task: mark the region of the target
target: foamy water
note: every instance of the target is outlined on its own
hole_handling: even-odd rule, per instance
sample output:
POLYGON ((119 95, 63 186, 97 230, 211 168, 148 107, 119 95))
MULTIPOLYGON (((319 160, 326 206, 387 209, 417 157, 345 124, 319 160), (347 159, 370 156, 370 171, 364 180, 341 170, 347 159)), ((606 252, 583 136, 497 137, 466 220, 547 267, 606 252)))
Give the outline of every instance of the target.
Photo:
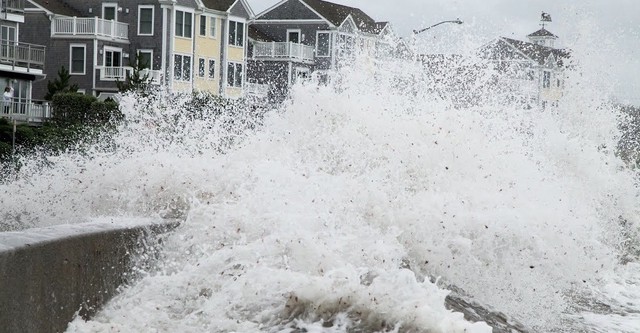
POLYGON ((631 245, 637 243, 638 218, 637 189, 634 177, 612 153, 618 137, 615 111, 585 87, 570 88, 557 109, 544 111, 504 103, 456 109, 446 100, 414 88, 421 80, 411 76, 411 87, 398 86, 397 73, 418 72, 411 64, 366 62, 355 70, 343 72, 339 89, 311 84, 297 86, 284 106, 255 121, 254 112, 237 107, 200 120, 181 116, 185 109, 179 100, 165 107, 162 100, 128 96, 121 102, 129 120, 105 147, 48 158, 52 166, 41 169, 28 163, 13 182, 1 185, 3 214, 27 226, 86 221, 97 216, 181 216, 186 220, 165 244, 164 257, 156 269, 114 299, 89 323, 78 319, 70 324, 69 332, 348 332, 490 332, 487 324, 466 322, 461 314, 445 309, 446 285, 456 285, 477 301, 509 315, 535 331, 635 332, 640 330, 638 268, 631 245))

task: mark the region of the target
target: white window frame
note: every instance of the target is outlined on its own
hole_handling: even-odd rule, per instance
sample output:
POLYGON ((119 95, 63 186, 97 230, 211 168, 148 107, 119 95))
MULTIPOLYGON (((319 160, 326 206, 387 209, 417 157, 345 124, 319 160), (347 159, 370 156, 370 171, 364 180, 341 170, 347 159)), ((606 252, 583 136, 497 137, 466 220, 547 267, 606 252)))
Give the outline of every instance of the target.
POLYGON ((209 19, 209 28, 208 33, 210 38, 215 39, 217 38, 217 23, 218 21, 216 17, 214 16, 210 16, 209 19))
MULTIPOLYGON (((104 46, 103 49, 103 61, 102 63, 104 67, 107 67, 106 62, 106 56, 108 51, 113 52, 119 52, 120 54, 120 66, 116 66, 119 67, 124 67, 124 63, 123 62, 124 58, 124 54, 121 48, 109 46, 104 46)), ((113 67, 115 66, 110 66, 113 67)))
POLYGON ((219 72, 216 70, 216 66, 217 60, 213 58, 209 58, 208 60, 207 58, 207 66, 208 64, 207 71, 208 69, 206 78, 207 77, 210 80, 215 80, 216 73, 219 72), (214 73, 213 77, 211 76, 210 75, 212 67, 211 64, 212 60, 213 62, 213 71, 214 69, 213 75, 214 73))
POLYGON ((155 14, 155 6, 153 5, 139 5, 138 8, 138 18, 137 22, 138 26, 137 32, 139 36, 153 36, 154 34, 155 14), (141 10, 144 9, 151 9, 152 12, 151 17, 152 18, 151 23, 151 33, 141 33, 140 30, 141 24, 140 18, 141 20, 141 10))
POLYGON ((208 28, 207 30, 209 23, 209 16, 204 14, 200 14, 199 16, 198 25, 198 36, 202 37, 206 37, 208 34, 208 28), (204 33, 204 34, 201 33, 202 23, 204 19, 205 26, 204 33))
POLYGON ((246 40, 245 36, 247 32, 247 25, 246 21, 229 19, 230 20, 227 20, 228 24, 227 25, 227 31, 229 32, 231 31, 230 27, 232 23, 236 24, 236 28, 234 30, 235 33, 234 38, 234 43, 237 39, 237 24, 242 24, 243 26, 242 43, 242 45, 237 45, 233 44, 228 40, 229 36, 227 34, 227 42, 230 47, 243 48, 246 44, 246 40))
POLYGON ((86 44, 70 44, 69 49, 69 74, 72 75, 86 75, 87 59, 87 48, 86 44), (82 73, 78 72, 73 72, 73 48, 79 48, 79 47, 83 48, 83 61, 84 59, 83 67, 83 71, 82 73))
POLYGON ((322 58, 326 58, 331 56, 332 46, 331 39, 332 41, 332 35, 331 31, 317 31, 316 34, 316 52, 315 56, 318 57, 322 58), (328 41, 327 50, 327 54, 325 55, 320 55, 318 51, 319 51, 319 35, 322 34, 327 34, 329 38, 328 41))
POLYGON ((228 61, 227 64, 227 77, 225 78, 227 87, 236 88, 241 88, 244 86, 245 64, 241 62, 228 61), (234 76, 232 84, 230 85, 228 80, 229 76, 229 65, 233 65, 234 70, 233 75, 234 76), (237 68, 238 64, 242 70, 240 80, 240 86, 236 86, 235 84, 237 77, 237 68))
POLYGON ((137 51, 138 57, 140 52, 141 54, 142 52, 146 53, 150 53, 150 59, 149 66, 149 70, 153 70, 153 53, 154 55, 153 49, 138 49, 137 51))
POLYGON ((194 37, 194 33, 195 13, 192 11, 187 10, 183 8, 178 8, 180 9, 175 9, 174 14, 174 18, 177 22, 176 16, 177 18, 177 12, 182 12, 183 14, 182 27, 182 35, 177 35, 176 28, 176 22, 173 22, 173 28, 174 36, 180 38, 188 39, 192 39, 194 37), (190 35, 189 37, 185 36, 185 31, 186 31, 184 22, 185 23, 186 22, 185 17, 188 12, 191 16, 191 28, 190 35))
POLYGON ((198 57, 198 73, 197 77, 203 79, 207 77, 207 59, 203 57, 198 57), (202 73, 200 70, 200 63, 202 60, 203 64, 202 73), (202 74, 202 75, 199 74, 203 73, 202 74))
POLYGON ((105 9, 105 8, 109 7, 113 7, 115 8, 114 13, 114 21, 118 21, 118 3, 112 2, 104 2, 106 3, 102 3, 102 7, 101 18, 104 19, 105 9))
POLYGON ((193 57, 191 54, 175 53, 174 53, 172 59, 173 66, 172 70, 173 70, 172 74, 173 80, 181 82, 190 82, 192 81, 194 76, 193 69, 193 57), (175 67, 176 63, 175 59, 177 55, 182 57, 181 68, 181 73, 180 78, 176 78, 175 73, 175 67), (190 74, 188 80, 184 80, 184 58, 189 56, 190 60, 190 65, 189 72, 190 74))
POLYGON ((290 38, 290 33, 297 33, 298 35, 298 44, 302 44, 302 36, 301 29, 287 29, 286 34, 286 42, 289 43, 290 41, 289 36, 290 38))

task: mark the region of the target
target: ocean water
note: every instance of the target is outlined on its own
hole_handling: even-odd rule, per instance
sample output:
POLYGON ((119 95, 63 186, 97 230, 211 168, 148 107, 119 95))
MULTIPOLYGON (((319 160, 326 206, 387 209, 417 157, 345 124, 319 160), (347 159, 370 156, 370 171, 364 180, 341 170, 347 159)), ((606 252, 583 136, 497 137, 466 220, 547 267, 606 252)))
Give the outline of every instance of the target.
MULTIPOLYGON (((179 217, 185 221, 166 241, 161 261, 136 284, 125 288, 88 323, 78 318, 69 325, 68 332, 488 332, 492 331, 485 322, 472 323, 444 306, 449 289, 460 289, 471 300, 502 313, 535 332, 636 332, 640 330, 640 268, 637 250, 639 225, 636 174, 615 157, 619 116, 601 87, 590 84, 597 74, 577 69, 567 77, 566 91, 557 108, 543 110, 492 96, 474 106, 455 103, 461 91, 420 89, 432 79, 413 63, 399 60, 376 61, 366 59, 342 71, 329 86, 312 81, 294 87, 290 98, 279 108, 260 110, 237 106, 218 111, 201 105, 204 117, 186 116, 184 101, 163 96, 124 96, 121 105, 128 119, 118 133, 83 151, 31 159, 0 190, 6 229, 88 221, 100 216, 179 217)), ((480 80, 467 82, 466 91, 479 95, 498 94, 480 80)))

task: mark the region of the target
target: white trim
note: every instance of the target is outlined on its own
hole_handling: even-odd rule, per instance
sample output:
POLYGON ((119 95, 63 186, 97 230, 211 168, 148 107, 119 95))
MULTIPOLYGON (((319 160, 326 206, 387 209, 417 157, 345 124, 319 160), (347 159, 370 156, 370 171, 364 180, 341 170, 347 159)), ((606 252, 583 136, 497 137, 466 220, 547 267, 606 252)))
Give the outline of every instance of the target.
POLYGON ((69 74, 72 75, 86 75, 87 60, 86 53, 86 44, 70 44, 69 47, 69 74), (73 65, 73 48, 79 48, 77 47, 82 47, 84 51, 83 54, 83 60, 84 62, 83 67, 83 71, 81 74, 80 72, 74 73, 72 63, 73 65))
POLYGON ((113 66, 113 65, 110 67, 124 67, 123 61, 124 55, 122 48, 121 48, 110 46, 105 45, 104 47, 103 45, 103 59, 102 66, 106 67, 107 66, 106 62, 106 58, 107 52, 119 52, 120 54, 120 65, 118 66, 113 66))
MULTIPOLYGON (((335 25, 318 12, 303 1, 297 0, 298 2, 302 4, 306 7, 318 17, 318 19, 302 20, 262 20, 265 21, 271 21, 271 23, 283 23, 287 22, 294 23, 303 21, 306 23, 326 23, 331 27, 335 27, 335 25)), ((287 0, 283 0, 254 17, 258 18, 262 16, 289 1, 287 0)))
MULTIPOLYGON (((150 58, 149 69, 152 70, 153 70, 153 58, 154 50, 152 49, 138 49, 137 48, 136 53, 139 57, 139 53, 143 52, 146 53, 150 53, 150 58)), ((137 67, 137 64, 136 65, 137 67)))
POLYGON ((152 36, 154 35, 155 15, 155 6, 153 5, 138 5, 138 7, 137 32, 138 36, 152 36), (144 34, 140 32, 141 23, 140 18, 141 20, 141 9, 150 9, 152 10, 151 21, 151 32, 150 34, 144 33, 144 34))
MULTIPOLYGON (((185 10, 181 9, 183 7, 177 8, 180 6, 175 6, 175 8, 173 11, 173 25, 172 29, 174 38, 182 38, 190 40, 194 38, 194 33, 195 13, 193 9, 189 10, 185 10), (183 18, 182 23, 183 29, 182 36, 180 36, 176 34, 176 23, 177 19, 176 18, 176 13, 179 11, 183 13, 183 18), (185 32, 184 26, 185 18, 185 13, 190 13, 191 15, 191 35, 190 37, 186 37, 184 36, 185 32)), ((186 8, 189 9, 191 8, 186 8)))
POLYGON ((281 1, 275 4, 263 11, 256 15, 255 17, 258 18, 278 7, 283 4, 289 1, 290 0, 281 0, 281 1))
POLYGON ((245 66, 244 62, 231 61, 227 61, 227 71, 225 79, 226 83, 226 88, 234 88, 238 89, 238 88, 242 89, 244 86, 244 79, 246 66, 245 66), (241 74, 242 74, 240 86, 230 85, 229 86, 228 78, 229 74, 228 72, 228 68, 230 64, 233 64, 234 72, 233 84, 235 84, 236 78, 237 69, 236 65, 240 65, 242 70, 241 74))
POLYGON ((217 59, 213 58, 207 58, 207 73, 206 77, 208 80, 212 80, 215 81, 216 74, 218 73, 218 70, 216 70, 217 59), (214 62, 213 67, 214 71, 214 75, 212 78, 209 74, 211 69, 211 62, 212 60, 214 62))
MULTIPOLYGON (((194 70, 193 72, 194 66, 194 58, 193 54, 190 54, 174 52, 173 54, 172 52, 172 61, 173 65, 171 73, 172 80, 178 82, 182 82, 189 83, 193 81, 194 79, 194 70), (190 61, 189 76, 189 80, 184 80, 182 77, 182 72, 181 72, 181 76, 179 80, 175 76, 175 56, 180 56, 184 59, 185 57, 189 57, 191 59, 190 61)), ((185 68, 183 67, 184 61, 182 61, 181 64, 181 71, 185 68)))
POLYGON ((242 48, 244 49, 247 43, 246 38, 247 32, 248 32, 246 20, 242 19, 243 18, 237 19, 237 17, 232 17, 230 16, 227 21, 227 32, 226 37, 227 41, 226 45, 229 47, 242 48), (243 28, 242 45, 234 45, 230 43, 229 39, 229 35, 231 22, 235 22, 236 24, 235 35, 237 39, 237 23, 241 23, 243 26, 243 28))
POLYGON ((198 56, 198 73, 197 77, 201 79, 205 79, 207 76, 207 69, 208 67, 207 58, 198 56), (204 62, 204 66, 202 76, 200 74, 200 60, 203 60, 204 62))
POLYGON ((110 7, 115 7, 114 14, 114 21, 118 22, 118 3, 116 2, 103 2, 102 5, 101 18, 104 19, 106 18, 104 16, 105 12, 105 8, 110 7))
POLYGON ((332 47, 332 37, 333 33, 332 31, 324 30, 317 30, 316 33, 315 57, 322 58, 327 58, 331 57, 332 47), (328 34, 329 37, 328 42, 328 46, 327 44, 328 51, 327 55, 319 55, 318 50, 319 38, 319 34, 328 34))
POLYGON ((209 17, 209 16, 204 13, 199 13, 198 16, 198 36, 201 37, 207 37, 209 34, 208 27, 210 26, 209 17), (203 18, 205 18, 204 23, 205 21, 205 32, 203 36, 201 33, 201 27, 203 18))
MULTIPOLYGON (((252 21, 252 24, 327 24, 326 20, 310 19, 296 19, 292 20, 282 19, 271 19, 267 20, 261 19, 260 20, 256 20, 252 21)), ((331 27, 335 27, 334 25, 329 23, 328 25, 331 27)))
POLYGON ((298 39, 297 43, 301 44, 302 42, 302 34, 301 29, 287 29, 286 32, 286 41, 287 43, 290 42, 289 35, 291 33, 298 33, 298 39))
MULTIPOLYGON (((172 76, 167 71, 167 41, 167 37, 171 37, 168 39, 172 40, 172 36, 168 36, 168 29, 167 24, 162 24, 162 35, 160 36, 161 40, 161 70, 165 85, 170 83, 168 82, 172 82, 172 76)), ((167 22, 167 15, 168 9, 162 6, 161 5, 162 17, 163 22, 167 22)))
POLYGON ((223 21, 218 19, 220 18, 213 16, 209 16, 209 26, 208 37, 212 39, 217 39, 218 31, 222 29, 218 29, 218 24, 219 20, 221 22, 223 21), (212 26, 215 30, 213 35, 211 35, 211 30, 212 26), (212 25, 211 19, 212 20, 214 20, 212 25))

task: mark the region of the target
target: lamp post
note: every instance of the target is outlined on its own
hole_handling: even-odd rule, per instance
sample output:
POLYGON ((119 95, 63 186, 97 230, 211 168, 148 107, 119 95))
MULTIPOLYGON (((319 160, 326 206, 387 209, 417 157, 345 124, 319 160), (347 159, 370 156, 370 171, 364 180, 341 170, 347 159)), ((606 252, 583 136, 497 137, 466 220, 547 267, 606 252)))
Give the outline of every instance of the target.
POLYGON ((413 40, 413 46, 414 60, 417 60, 417 35, 433 28, 442 24, 449 23, 458 24, 462 24, 463 22, 458 18, 454 20, 448 20, 442 21, 422 29, 417 30, 413 30, 412 38, 413 40))

